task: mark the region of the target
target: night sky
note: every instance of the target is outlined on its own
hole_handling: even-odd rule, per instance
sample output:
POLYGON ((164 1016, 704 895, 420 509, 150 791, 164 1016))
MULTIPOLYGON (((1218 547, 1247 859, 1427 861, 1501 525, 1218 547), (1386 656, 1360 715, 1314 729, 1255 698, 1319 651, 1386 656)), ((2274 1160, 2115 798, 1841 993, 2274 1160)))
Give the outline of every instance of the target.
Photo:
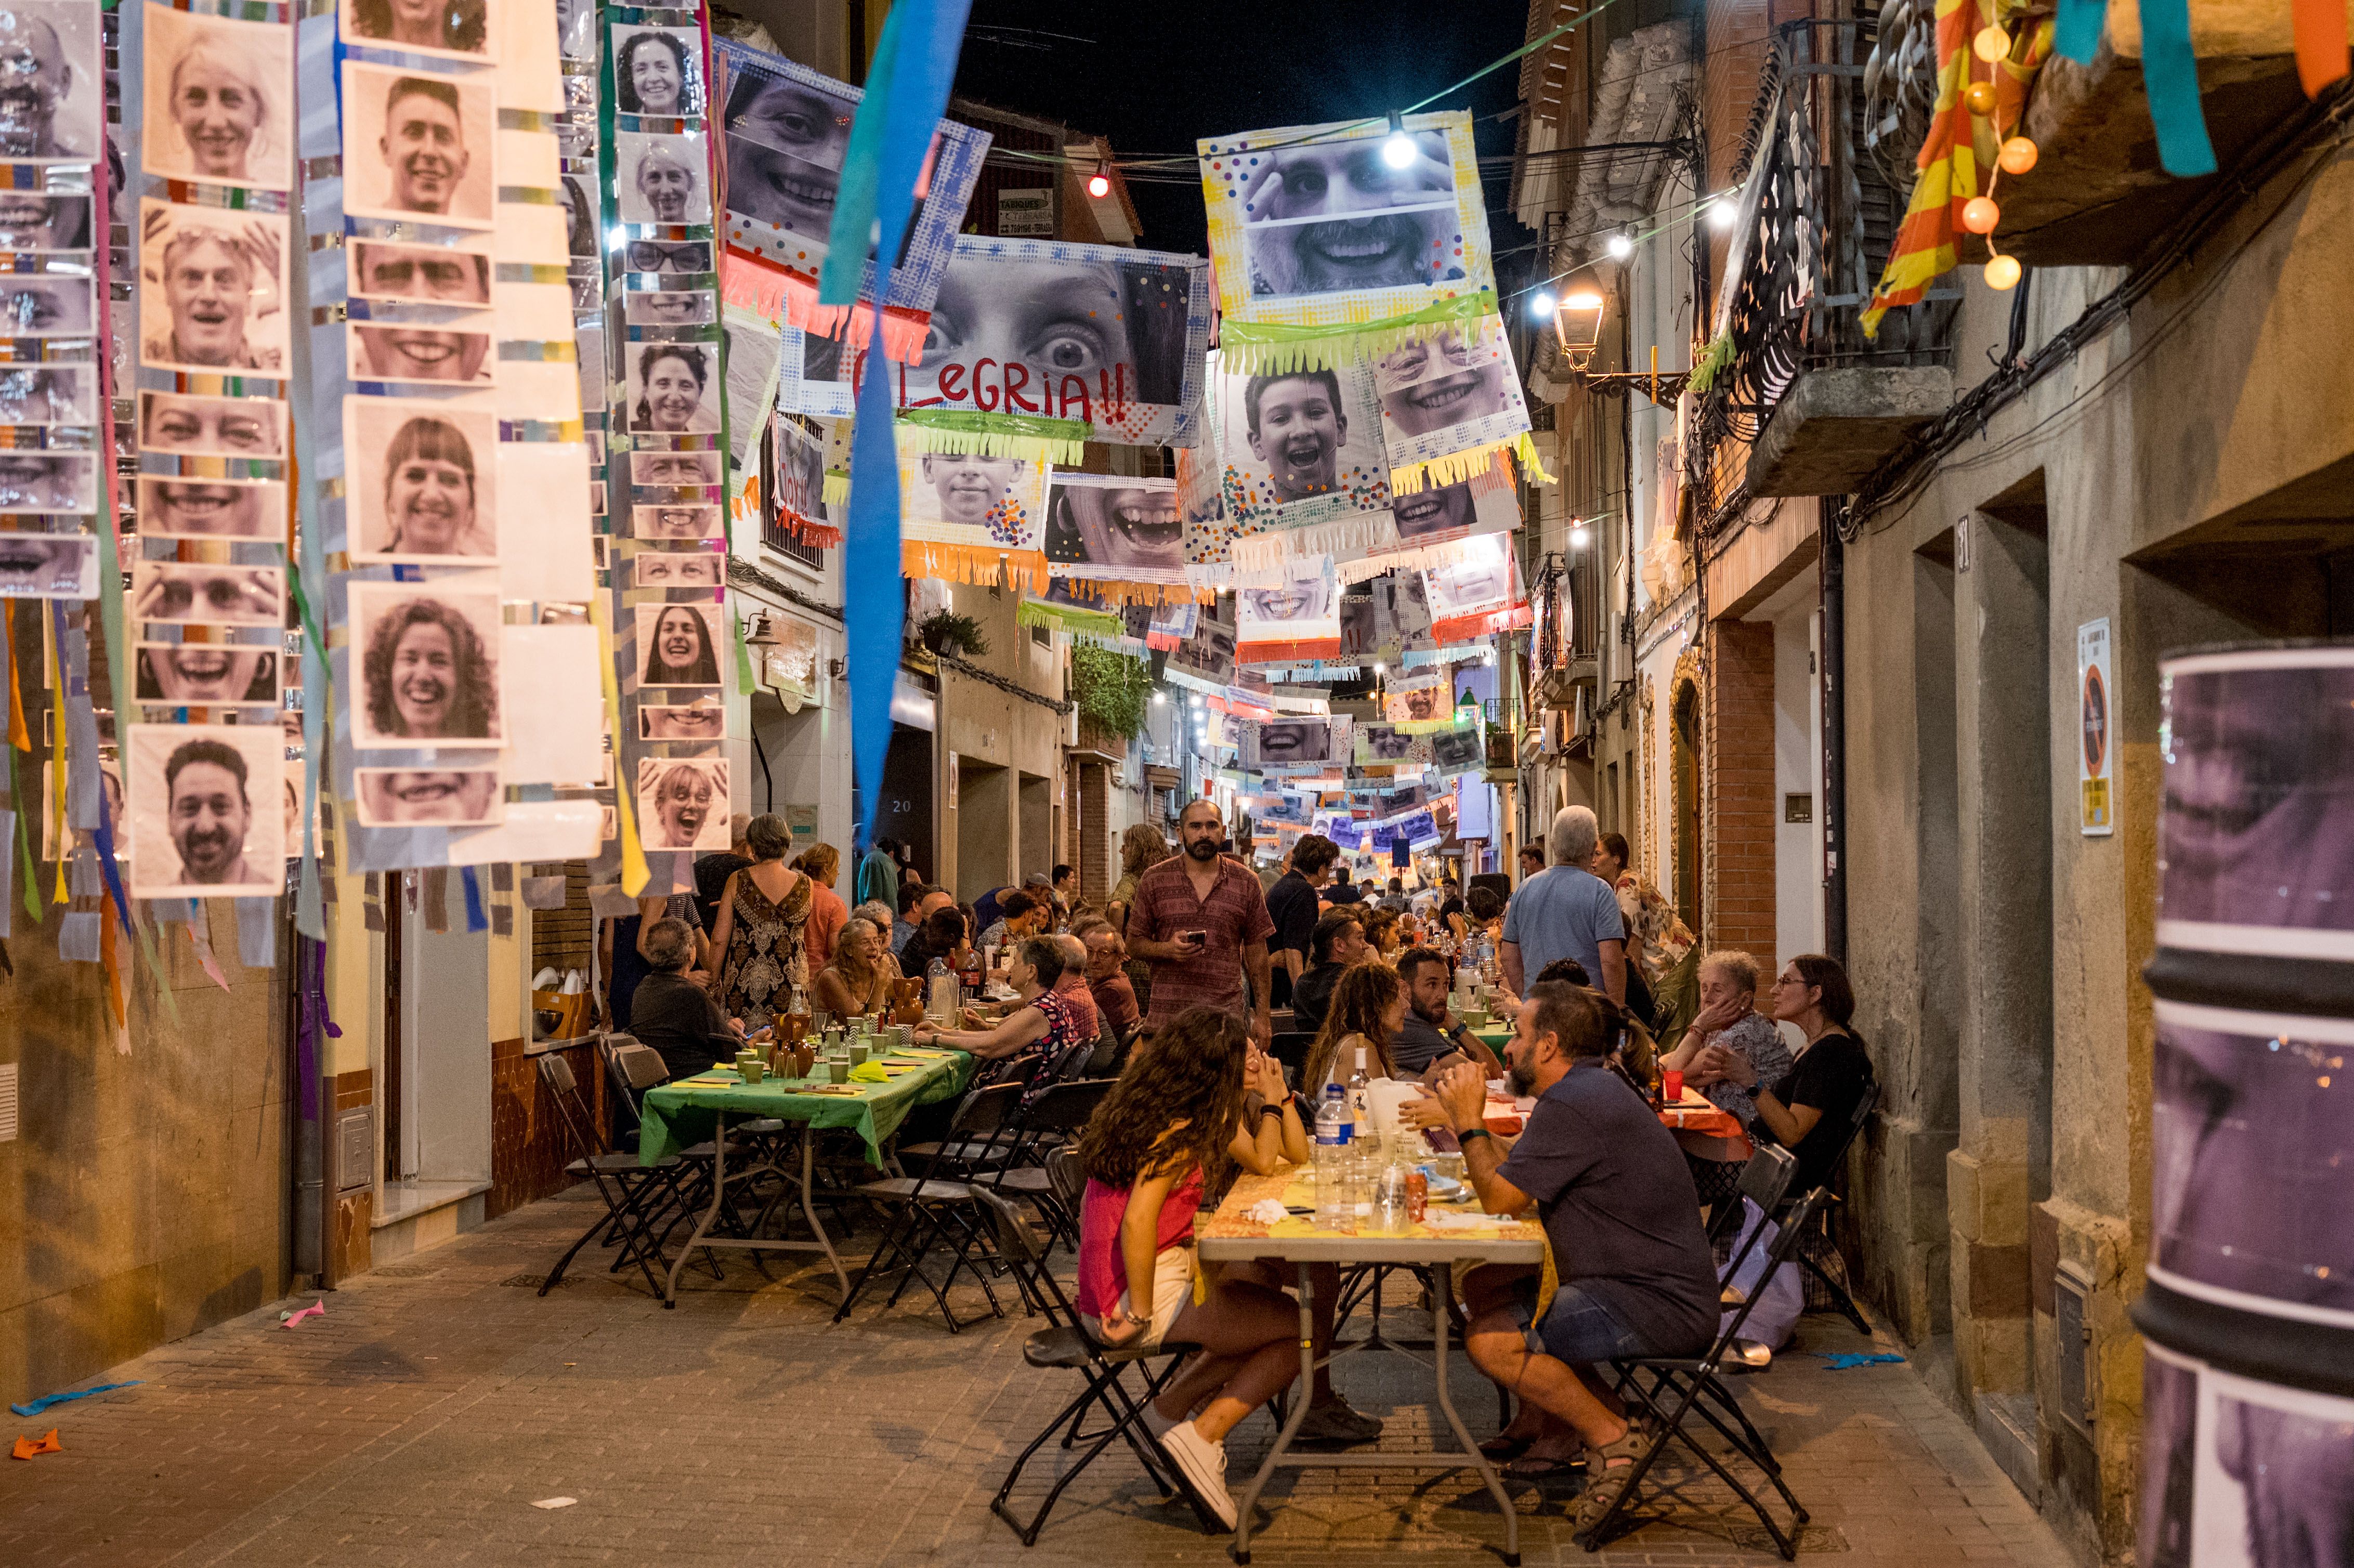
MULTIPOLYGON (((1460 0, 1435 6, 1426 0, 1194 0, 1155 5, 1103 0, 974 0, 955 90, 994 105, 1058 120, 1076 132, 1107 135, 1119 158, 1192 153, 1197 137, 1380 115, 1430 95, 1522 44, 1527 0, 1460 0)), ((1206 254, 1205 221, 1198 175, 1165 183, 1150 175, 1129 177, 1145 248, 1206 254)), ((1514 123, 1496 117, 1517 103, 1518 62, 1431 106, 1473 111, 1479 154, 1508 156, 1514 146, 1514 123)), ((1500 254, 1531 238, 1505 211, 1509 171, 1499 165, 1485 177, 1492 239, 1506 276, 1520 260, 1500 254)))

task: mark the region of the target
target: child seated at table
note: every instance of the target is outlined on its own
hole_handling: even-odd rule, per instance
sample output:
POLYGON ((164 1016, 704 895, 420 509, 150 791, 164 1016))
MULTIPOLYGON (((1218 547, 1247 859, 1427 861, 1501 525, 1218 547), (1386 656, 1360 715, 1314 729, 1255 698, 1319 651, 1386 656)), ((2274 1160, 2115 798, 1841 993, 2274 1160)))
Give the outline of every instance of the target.
POLYGON ((1158 1447, 1210 1513, 1232 1529, 1238 1515, 1225 1483, 1225 1437, 1238 1421, 1291 1383, 1299 1370, 1298 1308, 1283 1294, 1240 1278, 1222 1278, 1196 1302, 1193 1223, 1206 1187, 1231 1157, 1244 1112, 1249 1035, 1241 1018, 1204 1007, 1179 1013, 1127 1067, 1087 1127, 1078 1149, 1089 1178, 1081 1209, 1077 1308, 1087 1330, 1109 1348, 1145 1354, 1165 1342, 1199 1345, 1202 1351, 1148 1409, 1145 1424, 1158 1447))

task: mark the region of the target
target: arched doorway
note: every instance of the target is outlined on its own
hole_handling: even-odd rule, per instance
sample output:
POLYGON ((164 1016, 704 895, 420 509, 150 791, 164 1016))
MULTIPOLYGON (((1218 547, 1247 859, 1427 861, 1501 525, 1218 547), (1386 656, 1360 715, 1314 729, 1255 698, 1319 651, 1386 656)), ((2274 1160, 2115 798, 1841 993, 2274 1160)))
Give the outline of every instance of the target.
POLYGON ((1670 756, 1673 820, 1672 841, 1673 900, 1677 912, 1688 928, 1696 933, 1702 930, 1701 826, 1701 711, 1697 684, 1686 680, 1678 683, 1673 700, 1670 756))

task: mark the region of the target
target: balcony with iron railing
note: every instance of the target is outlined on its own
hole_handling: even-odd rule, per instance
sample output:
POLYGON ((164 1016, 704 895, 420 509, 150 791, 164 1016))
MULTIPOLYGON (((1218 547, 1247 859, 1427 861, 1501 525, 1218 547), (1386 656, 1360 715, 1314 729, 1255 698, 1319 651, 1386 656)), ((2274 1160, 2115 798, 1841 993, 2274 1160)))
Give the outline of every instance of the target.
POLYGON ((1865 335, 1861 317, 1907 201, 1864 150, 1863 59, 1873 45, 1874 18, 1868 16, 1787 23, 1776 27, 1744 148, 1741 204, 1717 334, 1693 380, 1701 392, 1688 473, 1699 488, 1701 526, 1712 531, 1746 497, 1844 493, 1952 399, 1952 327, 1958 288, 1934 288, 1921 303, 1886 312, 1874 336, 1865 335))

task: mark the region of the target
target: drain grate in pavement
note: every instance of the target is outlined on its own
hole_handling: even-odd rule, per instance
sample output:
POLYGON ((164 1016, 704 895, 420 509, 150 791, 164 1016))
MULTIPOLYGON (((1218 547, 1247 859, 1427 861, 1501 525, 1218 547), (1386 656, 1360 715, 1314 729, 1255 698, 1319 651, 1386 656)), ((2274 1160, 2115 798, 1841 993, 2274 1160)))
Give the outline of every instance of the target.
POLYGON ((429 1277, 442 1271, 438 1266, 389 1265, 369 1270, 371 1277, 380 1278, 416 1278, 429 1277))
MULTIPOLYGON (((1803 1554, 1843 1552, 1852 1550, 1849 1542, 1836 1527, 1810 1523, 1800 1528, 1797 1540, 1798 1551, 1803 1554)), ((1754 1523, 1730 1525, 1727 1533, 1734 1543, 1745 1549, 1768 1553, 1778 1553, 1778 1548, 1766 1531, 1754 1523)))
MULTIPOLYGON (((500 1281, 502 1287, 537 1289, 546 1278, 546 1274, 534 1273, 517 1275, 500 1281)), ((568 1276, 557 1282, 557 1288, 567 1288, 578 1283, 578 1277, 568 1276)))

